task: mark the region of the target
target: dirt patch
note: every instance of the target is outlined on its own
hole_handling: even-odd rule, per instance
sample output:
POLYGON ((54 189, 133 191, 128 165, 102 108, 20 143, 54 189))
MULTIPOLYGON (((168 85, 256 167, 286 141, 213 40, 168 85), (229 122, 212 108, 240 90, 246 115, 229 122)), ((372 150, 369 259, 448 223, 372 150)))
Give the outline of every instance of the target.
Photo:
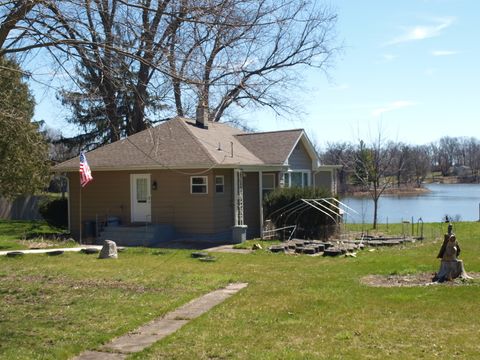
MULTIPOLYGON (((360 279, 360 282, 365 285, 375 287, 402 287, 425 286, 434 285, 439 283, 433 283, 432 280, 435 274, 433 273, 418 273, 420 274, 398 275, 369 275, 360 279)), ((454 285, 459 285, 470 284, 473 282, 469 280, 456 279, 456 280, 443 283, 441 284, 454 285)), ((474 279, 480 279, 480 273, 476 273, 468 272, 468 275, 474 279)))
POLYGON ((104 289, 117 289, 136 293, 155 292, 164 292, 165 289, 138 284, 133 283, 118 279, 91 279, 87 280, 77 279, 72 279, 67 277, 61 276, 31 275, 23 276, 8 275, 0 278, 0 285, 2 281, 8 281, 22 283, 35 283, 45 285, 61 286, 71 288, 75 290, 80 290, 97 288, 104 289))

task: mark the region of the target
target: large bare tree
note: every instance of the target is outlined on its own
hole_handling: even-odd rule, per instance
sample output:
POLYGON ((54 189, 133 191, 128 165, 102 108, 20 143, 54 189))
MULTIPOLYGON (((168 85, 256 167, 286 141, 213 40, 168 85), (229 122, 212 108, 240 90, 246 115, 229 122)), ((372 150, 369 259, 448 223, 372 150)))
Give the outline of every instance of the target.
POLYGON ((292 99, 287 90, 291 87, 300 84, 302 71, 309 66, 325 70, 336 49, 334 42, 336 15, 328 8, 310 0, 202 0, 135 0, 102 0, 26 1, 14 1, 25 8, 18 14, 12 5, 2 18, 8 35, 0 54, 23 53, 37 49, 47 52, 71 78, 70 87, 65 87, 62 94, 66 104, 72 107, 74 118, 83 128, 84 133, 96 134, 96 141, 108 142, 145 129, 153 122, 177 115, 220 121, 232 107, 266 106, 278 113, 292 111, 292 99))

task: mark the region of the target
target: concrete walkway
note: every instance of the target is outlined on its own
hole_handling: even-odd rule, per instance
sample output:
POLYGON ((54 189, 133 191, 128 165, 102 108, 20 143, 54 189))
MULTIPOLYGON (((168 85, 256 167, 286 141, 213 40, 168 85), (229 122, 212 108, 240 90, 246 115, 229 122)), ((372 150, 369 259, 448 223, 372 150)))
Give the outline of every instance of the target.
POLYGON ((193 300, 161 318, 156 319, 133 331, 127 334, 112 340, 111 342, 104 345, 97 351, 87 351, 74 358, 76 360, 110 360, 125 359, 128 354, 139 352, 165 337, 173 333, 192 320, 200 316, 247 286, 247 283, 233 283, 222 289, 216 290, 193 300))
POLYGON ((210 252, 230 253, 248 254, 253 252, 253 250, 249 249, 236 249, 235 250, 234 245, 220 245, 222 246, 218 246, 205 249, 205 251, 210 252))
POLYGON ((0 251, 0 256, 5 255, 8 253, 13 252, 20 252, 24 254, 43 254, 54 251, 75 252, 79 252, 83 249, 90 248, 94 248, 100 250, 101 250, 102 246, 100 245, 84 245, 80 247, 60 248, 54 248, 36 249, 14 250, 4 251, 0 251))

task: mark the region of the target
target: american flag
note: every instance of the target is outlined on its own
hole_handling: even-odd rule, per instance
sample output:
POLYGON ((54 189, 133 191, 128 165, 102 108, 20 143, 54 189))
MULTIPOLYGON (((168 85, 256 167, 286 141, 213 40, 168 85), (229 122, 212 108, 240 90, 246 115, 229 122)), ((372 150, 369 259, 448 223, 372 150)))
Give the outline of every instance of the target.
POLYGON ((82 187, 85 187, 93 178, 91 174, 91 171, 89 166, 84 152, 80 152, 80 164, 79 168, 80 176, 80 183, 82 187))

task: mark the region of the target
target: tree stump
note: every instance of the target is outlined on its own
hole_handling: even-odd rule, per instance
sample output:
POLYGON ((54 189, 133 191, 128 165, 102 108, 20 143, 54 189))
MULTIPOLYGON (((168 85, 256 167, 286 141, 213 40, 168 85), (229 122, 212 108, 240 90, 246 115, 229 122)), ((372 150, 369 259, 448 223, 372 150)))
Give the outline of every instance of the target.
POLYGON ((466 279, 472 279, 466 272, 464 268, 463 260, 442 260, 441 263, 440 268, 438 272, 431 281, 435 282, 439 282, 450 281, 457 278, 466 279))

